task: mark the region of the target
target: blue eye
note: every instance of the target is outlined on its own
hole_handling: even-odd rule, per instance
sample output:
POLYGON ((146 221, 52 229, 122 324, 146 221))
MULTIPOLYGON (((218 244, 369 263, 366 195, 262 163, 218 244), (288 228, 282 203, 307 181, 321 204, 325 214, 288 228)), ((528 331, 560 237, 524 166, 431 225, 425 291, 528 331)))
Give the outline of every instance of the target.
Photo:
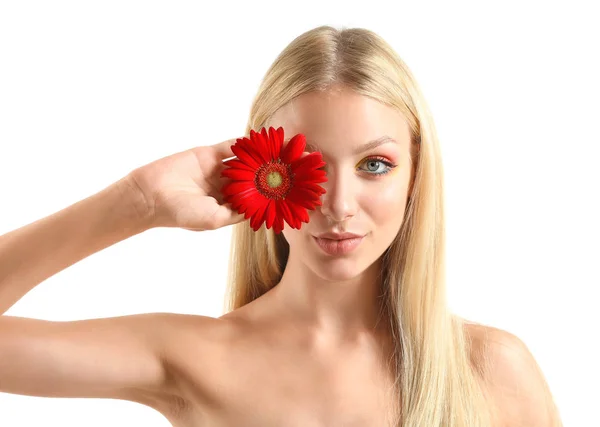
MULTIPOLYGON (((388 173, 397 166, 389 162, 384 158, 376 156, 377 157, 370 157, 364 160, 367 166, 367 171, 372 175, 383 175, 388 173), (387 169, 380 170, 380 165, 384 165, 387 169)), ((365 171, 365 168, 360 170, 365 171)))

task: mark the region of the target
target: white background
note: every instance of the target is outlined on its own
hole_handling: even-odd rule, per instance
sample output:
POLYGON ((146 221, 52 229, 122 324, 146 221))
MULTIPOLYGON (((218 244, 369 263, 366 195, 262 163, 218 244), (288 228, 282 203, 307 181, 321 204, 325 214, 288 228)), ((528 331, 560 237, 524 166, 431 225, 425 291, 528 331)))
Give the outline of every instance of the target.
MULTIPOLYGON (((597 414, 600 352, 595 342, 598 335, 599 240, 599 103, 598 16, 590 2, 357 2, 228 2, 206 5, 195 2, 119 1, 93 2, 2 1, 0 9, 0 234, 21 227, 98 192, 140 165, 196 145, 208 145, 243 135, 252 99, 267 68, 291 39, 321 24, 372 29, 385 38, 412 69, 432 110, 441 141, 446 181, 449 292, 452 308, 462 316, 510 331, 525 341, 544 371, 567 426, 599 425, 597 414)), ((173 312, 220 316, 222 309, 231 227, 200 233, 176 229, 153 229, 101 251, 44 281, 5 314, 53 320, 71 320, 150 312, 173 312)), ((135 403, 115 400, 38 398, 0 393, 0 425, 13 427, 46 425, 77 426, 169 426, 167 420, 154 410, 135 403)))

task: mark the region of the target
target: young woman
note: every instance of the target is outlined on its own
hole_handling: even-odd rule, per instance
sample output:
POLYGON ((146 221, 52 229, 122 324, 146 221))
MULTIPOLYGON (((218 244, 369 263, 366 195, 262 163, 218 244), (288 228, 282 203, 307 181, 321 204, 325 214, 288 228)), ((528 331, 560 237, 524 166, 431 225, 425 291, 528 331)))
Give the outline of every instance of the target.
POLYGON ((269 69, 253 103, 246 133, 263 128, 286 129, 285 147, 293 134, 305 134, 308 145, 302 156, 318 151, 326 163, 321 205, 309 211, 300 228, 286 225, 281 233, 274 232, 272 216, 259 228, 245 220, 260 208, 250 203, 244 215, 224 200, 222 189, 230 180, 221 176, 236 139, 174 154, 139 168, 104 190, 57 213, 0 237, 0 309, 2 314, 37 284, 89 255, 153 227, 177 227, 198 231, 234 225, 226 315, 217 318, 160 313, 66 322, 0 316, 0 391, 35 396, 123 398, 156 408, 176 426, 417 426, 430 427, 521 426, 557 426, 562 425, 544 377, 524 342, 508 332, 467 321, 449 312, 446 299, 443 171, 435 128, 425 101, 408 67, 381 38, 367 29, 336 29, 325 26, 303 33, 284 50, 269 69))

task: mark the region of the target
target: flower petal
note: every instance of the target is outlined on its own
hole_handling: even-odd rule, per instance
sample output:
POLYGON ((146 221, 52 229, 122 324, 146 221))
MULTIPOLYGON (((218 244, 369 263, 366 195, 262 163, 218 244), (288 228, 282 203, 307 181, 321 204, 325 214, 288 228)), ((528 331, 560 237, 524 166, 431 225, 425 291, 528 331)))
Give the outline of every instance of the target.
POLYGON ((240 160, 234 158, 221 163, 225 166, 232 168, 242 169, 254 172, 256 171, 256 168, 253 168, 249 165, 240 161, 240 160))
POLYGON ((304 208, 313 210, 316 206, 320 206, 321 202, 319 197, 315 197, 314 193, 308 193, 300 189, 294 188, 287 195, 286 199, 304 208))
POLYGON ((322 160, 322 154, 318 152, 313 152, 291 163, 292 171, 299 174, 303 173, 312 169, 317 169, 327 164, 322 160))
POLYGON ((229 203, 236 209, 240 209, 243 204, 250 204, 255 203, 256 200, 264 197, 257 191, 255 187, 251 187, 246 190, 230 195, 224 195, 223 200, 224 202, 229 203))
POLYGON ((283 230, 284 226, 283 212, 281 208, 284 204, 285 203, 276 203, 276 208, 277 214, 275 218, 275 222, 273 228, 275 233, 278 234, 283 230))
POLYGON ((276 214, 275 200, 271 199, 270 198, 268 207, 267 208, 265 216, 266 216, 266 226, 268 230, 272 227, 276 214))
POLYGON ((221 190, 222 193, 226 196, 232 196, 237 194, 241 194, 248 190, 255 190, 255 187, 252 181, 234 181, 233 182, 225 184, 221 190))
POLYGON ((296 188, 301 188, 309 190, 315 193, 320 196, 321 194, 325 194, 326 190, 324 188, 317 184, 312 182, 305 181, 303 182, 299 182, 295 183, 296 188))
POLYGON ((261 159, 257 157, 252 153, 250 152, 240 144, 236 143, 231 148, 232 152, 236 155, 241 162, 245 163, 251 167, 256 169, 260 167, 261 163, 261 159))
POLYGON ((280 156, 282 162, 294 165, 293 162, 298 161, 298 159, 304 151, 306 146, 306 140, 304 134, 296 134, 285 146, 282 150, 280 156))
POLYGON ((246 138, 246 137, 238 139, 237 145, 239 146, 251 155, 258 163, 263 164, 268 162, 268 156, 266 152, 265 153, 266 148, 260 139, 255 137, 259 134, 252 130, 250 132, 253 139, 246 138))
POLYGON ((285 200, 279 202, 278 205, 281 215, 286 222, 293 228, 297 228, 296 225, 296 220, 288 204, 289 202, 285 200))
POLYGON ((295 194, 300 196, 308 200, 315 200, 320 198, 323 193, 319 190, 315 190, 307 186, 295 186, 294 189, 295 194))
POLYGON ((269 161, 275 160, 274 153, 274 144, 268 133, 268 132, 265 127, 262 127, 260 131, 260 135, 264 141, 265 147, 266 148, 265 152, 269 161))
POLYGON ((254 190, 246 192, 241 196, 237 194, 231 197, 231 202, 232 208, 236 209, 239 213, 243 213, 247 211, 248 206, 255 205, 258 203, 261 203, 264 198, 260 193, 254 189, 254 190))
POLYGON ((295 203, 288 199, 286 201, 291 212, 292 213, 296 228, 299 229, 301 228, 302 222, 301 218, 304 216, 303 212, 306 212, 306 208, 303 207, 295 203))
POLYGON ((250 132, 252 142, 252 146, 254 150, 260 157, 262 163, 267 163, 271 160, 269 154, 269 148, 266 140, 261 133, 255 131, 251 129, 250 132))
POLYGON ((257 231, 261 227, 263 222, 264 222, 265 212, 269 204, 269 199, 264 198, 264 202, 259 205, 257 210, 253 214, 251 219, 250 224, 254 231, 257 231))
POLYGON ((244 181, 244 180, 249 181, 253 181, 255 177, 255 172, 244 169, 236 168, 231 168, 221 171, 221 177, 225 177, 229 178, 233 180, 244 181))
POLYGON ((295 182, 310 181, 316 183, 320 183, 327 182, 327 173, 323 170, 317 169, 315 170, 311 170, 305 171, 301 173, 294 173, 294 178, 295 182))
POLYGON ((297 230, 301 228, 302 222, 308 222, 308 216, 307 209, 291 201, 288 201, 288 206, 293 215, 297 230))
POLYGON ((269 131, 269 138, 272 144, 273 151, 272 154, 274 159, 278 159, 280 155, 281 149, 283 142, 283 128, 280 127, 281 131, 277 130, 270 126, 269 131))

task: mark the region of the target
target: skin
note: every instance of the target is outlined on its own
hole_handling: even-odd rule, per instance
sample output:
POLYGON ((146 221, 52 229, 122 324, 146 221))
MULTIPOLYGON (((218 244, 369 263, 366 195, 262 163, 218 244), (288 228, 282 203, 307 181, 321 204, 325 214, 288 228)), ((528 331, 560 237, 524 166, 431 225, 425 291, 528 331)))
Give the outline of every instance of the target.
POLYGON ((227 357, 215 361, 210 373, 192 375, 206 389, 227 391, 211 393, 211 400, 220 402, 218 407, 202 404, 202 412, 226 425, 246 422, 232 415, 255 413, 257 425, 267 425, 266 417, 278 417, 274 425, 287 424, 291 418, 301 425, 387 425, 387 411, 399 398, 389 393, 396 376, 388 365, 393 350, 389 325, 380 319, 380 302, 377 275, 381 268, 380 257, 392 242, 403 222, 411 175, 410 132, 404 117, 395 110, 369 98, 339 87, 328 91, 303 94, 278 110, 266 125, 285 128, 287 141, 299 132, 307 136, 307 151, 320 150, 327 165, 328 182, 321 184, 327 192, 322 196, 322 205, 309 212, 309 222, 303 224, 300 230, 284 227, 283 234, 290 247, 290 254, 281 280, 275 287, 250 303, 219 318, 225 321, 221 335, 232 337, 219 344, 230 351, 227 357), (357 233, 365 236, 359 247, 349 254, 333 256, 322 251, 312 237, 328 231, 357 233), (356 148, 385 134, 395 140, 359 154, 352 153, 356 148), (238 384, 251 384, 256 393, 249 397, 247 386, 235 387, 222 374, 233 366, 237 367, 235 377, 238 384), (369 164, 375 155, 396 166, 387 174, 375 175, 390 168, 381 161, 369 164), (256 406, 263 408, 260 414, 253 410, 256 406), (226 412, 215 408, 228 407, 226 412))
MULTIPOLYGON (((393 349, 386 321, 378 324, 377 275, 381 265, 379 259, 400 229, 409 193, 409 180, 412 176, 408 125, 398 112, 377 102, 338 87, 328 92, 304 94, 276 112, 268 125, 285 127, 287 139, 300 132, 306 135, 313 148, 321 151, 327 164, 328 180, 322 206, 309 212, 310 221, 299 230, 285 228, 283 234, 290 246, 290 257, 280 283, 259 298, 219 318, 169 313, 153 313, 65 322, 56 322, 2 315, 0 321, 0 391, 33 396, 110 398, 134 401, 158 410, 175 426, 314 426, 387 425, 386 412, 400 397, 388 394, 396 377, 386 366, 393 349), (366 235, 356 251, 336 258, 323 253, 311 236, 327 231, 349 231, 366 235), (399 144, 386 144, 365 153, 353 154, 353 148, 386 134, 399 144), (380 156, 396 166, 392 172, 378 177, 372 173, 387 169, 384 164, 366 162, 371 156, 380 156)), ((129 180, 120 182, 62 211, 0 238, 0 259, 9 260, 3 267, 14 267, 10 260, 29 254, 26 270, 5 268, 0 285, 0 314, 43 279, 97 251, 145 230, 138 217, 145 198, 129 180), (86 223, 72 218, 87 218, 86 223)), ((513 335, 492 327, 467 327, 473 343, 471 359, 490 364, 482 384, 490 396, 496 416, 494 426, 550 426, 543 374, 525 344, 513 335)), ((184 153, 164 159, 168 164, 178 158, 178 173, 161 173, 165 166, 159 162, 156 167, 162 190, 199 172, 184 153)), ((179 204, 198 200, 213 209, 211 197, 198 198, 198 188, 192 185, 191 192, 177 191, 179 204)), ((192 214, 178 217, 177 227, 206 229, 192 214)), ((218 223, 238 221, 233 213, 222 212, 218 223)), ((226 158, 230 141, 218 145, 226 158)), ((173 209, 178 205, 158 204, 173 209)))
POLYGON ((320 150, 327 167, 328 182, 321 184, 327 191, 322 197, 322 205, 309 212, 310 221, 303 224, 300 230, 284 227, 283 234, 290 247, 290 254, 282 279, 269 297, 270 308, 284 314, 287 320, 303 324, 315 340, 337 345, 347 340, 354 340, 362 334, 370 334, 375 330, 379 311, 377 275, 381 268, 380 257, 389 246, 403 223, 411 176, 410 131, 404 116, 394 109, 343 87, 337 87, 324 92, 314 92, 303 94, 281 108, 270 119, 267 126, 282 127, 286 130, 286 141, 299 132, 307 138, 307 151, 320 150), (312 237, 327 231, 354 233, 365 236, 358 248, 348 254, 333 256, 322 251, 312 237), (358 154, 353 153, 354 149, 385 134, 395 140, 358 154), (373 156, 381 157, 395 166, 391 168, 373 156), (376 175, 388 169, 388 174, 376 175))

